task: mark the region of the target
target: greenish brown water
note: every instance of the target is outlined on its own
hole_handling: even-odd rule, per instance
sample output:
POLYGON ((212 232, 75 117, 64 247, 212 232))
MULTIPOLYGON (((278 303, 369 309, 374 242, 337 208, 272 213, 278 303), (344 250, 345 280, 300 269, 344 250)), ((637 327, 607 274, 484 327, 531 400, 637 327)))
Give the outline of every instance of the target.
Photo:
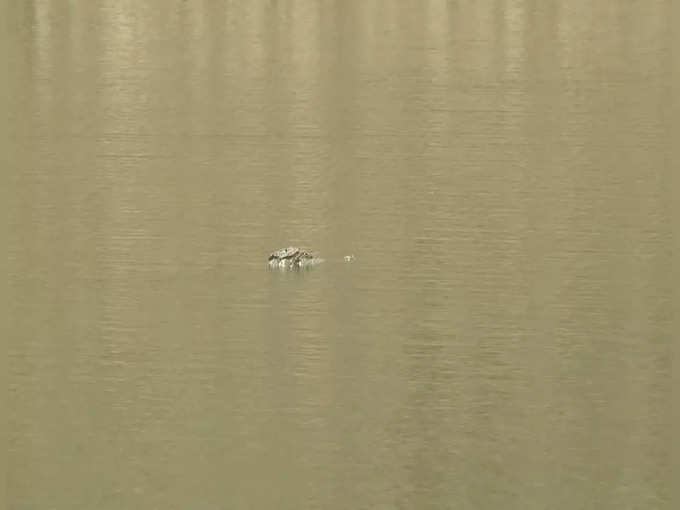
POLYGON ((9 74, 1 85, 9 98, 2 147, 8 233, 6 497, 8 509, 429 508, 476 509, 662 509, 671 508, 671 348, 673 329, 671 182, 671 75, 670 2, 370 1, 153 2, 5 2, 0 10, 7 27, 9 74), (327 261, 309 272, 270 271, 265 263, 268 252, 292 243, 319 251, 327 261))

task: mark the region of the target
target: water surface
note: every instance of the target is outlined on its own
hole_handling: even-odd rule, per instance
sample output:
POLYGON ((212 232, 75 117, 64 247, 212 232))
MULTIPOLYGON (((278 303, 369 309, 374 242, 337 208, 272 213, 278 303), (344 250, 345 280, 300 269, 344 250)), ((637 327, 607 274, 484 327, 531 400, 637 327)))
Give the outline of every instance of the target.
POLYGON ((256 2, 7 2, 0 9, 8 24, 7 135, 2 145, 8 216, 7 500, 9 509, 244 508, 670 509, 671 471, 670 350, 672 334, 670 142, 671 67, 669 2, 620 3, 507 1, 455 2, 309 2, 277 0, 256 2), (293 243, 319 251, 327 261, 309 272, 270 271, 265 264, 268 252, 293 243))

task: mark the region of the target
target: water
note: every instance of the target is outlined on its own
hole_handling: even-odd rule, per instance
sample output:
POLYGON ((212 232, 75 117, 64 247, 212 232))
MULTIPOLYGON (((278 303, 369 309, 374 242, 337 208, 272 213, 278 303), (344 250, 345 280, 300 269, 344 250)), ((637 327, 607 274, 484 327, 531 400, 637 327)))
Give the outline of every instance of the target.
POLYGON ((0 9, 8 28, 7 124, 2 144, 8 225, 7 496, 9 509, 244 508, 670 509, 671 427, 672 252, 670 3, 661 1, 612 4, 523 2, 308 2, 275 0, 258 2, 6 2, 0 9), (292 244, 319 251, 327 262, 307 272, 270 271, 265 262, 269 251, 292 244))

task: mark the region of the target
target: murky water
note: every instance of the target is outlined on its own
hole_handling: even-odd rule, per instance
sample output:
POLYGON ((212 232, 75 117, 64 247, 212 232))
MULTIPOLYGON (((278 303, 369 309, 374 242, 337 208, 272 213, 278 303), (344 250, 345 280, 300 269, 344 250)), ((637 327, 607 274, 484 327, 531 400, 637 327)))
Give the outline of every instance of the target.
POLYGON ((396 1, 361 2, 272 0, 253 2, 5 2, 0 11, 8 26, 7 133, 2 145, 8 216, 7 500, 9 509, 248 508, 669 509, 671 478, 671 343, 672 331, 670 138, 671 70, 670 2, 396 1), (327 261, 310 271, 284 272, 267 269, 268 252, 291 243, 319 251, 327 261))

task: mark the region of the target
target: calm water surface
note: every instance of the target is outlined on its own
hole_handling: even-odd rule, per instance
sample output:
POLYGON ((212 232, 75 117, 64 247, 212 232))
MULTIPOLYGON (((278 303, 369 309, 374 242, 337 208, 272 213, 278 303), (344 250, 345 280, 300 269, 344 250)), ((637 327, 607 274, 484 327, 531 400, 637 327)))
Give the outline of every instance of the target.
POLYGON ((9 509, 235 509, 239 508, 670 509, 671 473, 671 350, 673 297, 671 279, 670 103, 671 97, 670 2, 385 1, 109 2, 5 2, 0 11, 6 22, 10 73, 1 86, 9 99, 2 148, 8 224, 7 486, 9 509), (267 252, 292 243, 320 251, 327 263, 299 273, 272 272, 266 265, 267 252))

